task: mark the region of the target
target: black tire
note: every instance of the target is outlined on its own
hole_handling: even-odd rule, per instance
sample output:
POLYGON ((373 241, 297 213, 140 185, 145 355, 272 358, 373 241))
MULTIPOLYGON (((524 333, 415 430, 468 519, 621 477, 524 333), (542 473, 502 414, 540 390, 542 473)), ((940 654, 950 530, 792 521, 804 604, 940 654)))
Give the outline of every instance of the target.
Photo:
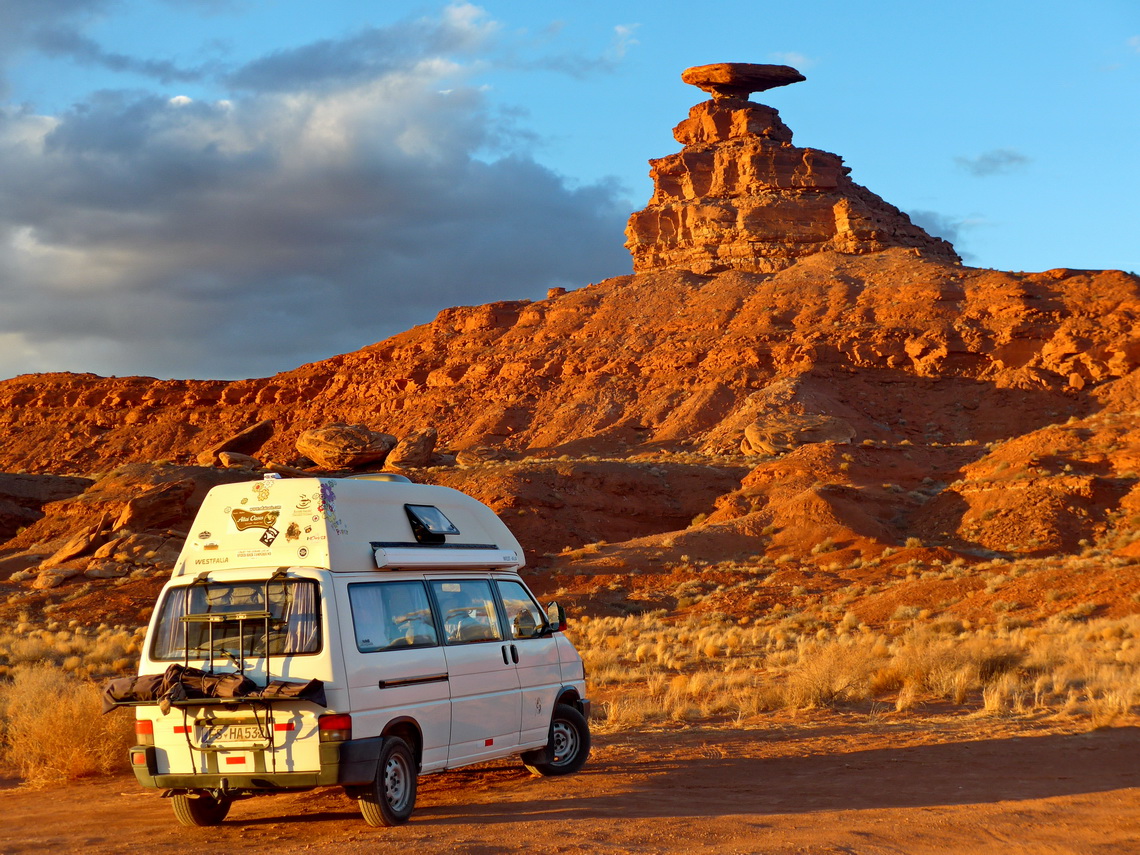
POLYGON ((189 792, 172 794, 171 801, 176 820, 184 826, 215 826, 221 824, 227 815, 232 803, 231 799, 223 798, 219 799, 205 792, 189 792))
POLYGON ((568 705, 560 704, 555 707, 551 722, 548 748, 524 754, 524 765, 533 773, 544 776, 554 776, 575 773, 584 765, 590 754, 591 738, 587 721, 577 709, 568 705))
POLYGON ((372 827, 390 827, 406 823, 414 809, 417 785, 417 771, 412 751, 404 740, 398 737, 385 737, 380 755, 374 783, 364 789, 357 798, 364 821, 372 827))

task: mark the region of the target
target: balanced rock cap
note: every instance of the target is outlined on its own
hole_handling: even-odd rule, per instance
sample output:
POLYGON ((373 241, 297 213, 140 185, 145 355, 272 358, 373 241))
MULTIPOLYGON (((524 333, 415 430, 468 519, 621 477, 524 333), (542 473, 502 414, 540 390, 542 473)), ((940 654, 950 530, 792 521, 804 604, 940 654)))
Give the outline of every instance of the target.
POLYGON ((807 78, 791 66, 744 63, 717 63, 687 68, 681 76, 684 82, 698 87, 712 95, 714 99, 730 98, 747 99, 750 93, 763 91, 801 81, 807 78))

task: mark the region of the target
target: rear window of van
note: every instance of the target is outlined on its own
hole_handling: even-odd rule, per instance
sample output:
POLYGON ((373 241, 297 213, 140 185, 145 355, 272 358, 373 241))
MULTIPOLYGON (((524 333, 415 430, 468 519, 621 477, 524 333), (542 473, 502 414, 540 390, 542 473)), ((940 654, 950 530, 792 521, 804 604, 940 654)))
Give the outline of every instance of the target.
POLYGON ((151 656, 157 660, 208 659, 220 660, 265 656, 311 654, 321 651, 321 615, 318 583, 314 580, 275 580, 242 582, 211 582, 170 588, 162 601, 151 656))

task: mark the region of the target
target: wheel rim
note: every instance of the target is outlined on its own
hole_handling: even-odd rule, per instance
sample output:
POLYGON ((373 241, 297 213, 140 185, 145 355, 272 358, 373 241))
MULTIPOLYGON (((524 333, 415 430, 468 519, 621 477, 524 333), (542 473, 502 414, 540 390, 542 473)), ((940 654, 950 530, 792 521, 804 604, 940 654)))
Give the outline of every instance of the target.
POLYGON ((410 789, 410 771, 403 757, 394 754, 388 759, 384 772, 384 796, 390 808, 396 811, 400 811, 404 809, 408 801, 410 789))
POLYGON ((553 765, 562 765, 570 761, 576 756, 578 749, 578 733, 571 724, 563 720, 553 722, 552 733, 552 741, 554 758, 553 765))

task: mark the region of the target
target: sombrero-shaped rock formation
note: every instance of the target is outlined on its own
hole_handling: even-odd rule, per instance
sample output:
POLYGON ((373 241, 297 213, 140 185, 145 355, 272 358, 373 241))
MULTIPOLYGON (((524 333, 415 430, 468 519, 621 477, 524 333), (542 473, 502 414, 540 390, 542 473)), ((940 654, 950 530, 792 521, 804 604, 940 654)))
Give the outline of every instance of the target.
POLYGON ((681 152, 650 161, 655 190, 646 208, 631 215, 626 233, 636 272, 673 268, 705 274, 730 269, 767 273, 786 268, 802 257, 828 250, 858 255, 894 247, 914 247, 942 261, 960 261, 951 244, 924 232, 907 215, 848 177, 850 170, 836 154, 792 145, 792 133, 773 108, 749 101, 748 94, 804 80, 804 76, 791 67, 735 63, 722 63, 686 69, 681 79, 711 93, 714 99, 698 104, 674 130, 674 137, 685 146, 681 152))

